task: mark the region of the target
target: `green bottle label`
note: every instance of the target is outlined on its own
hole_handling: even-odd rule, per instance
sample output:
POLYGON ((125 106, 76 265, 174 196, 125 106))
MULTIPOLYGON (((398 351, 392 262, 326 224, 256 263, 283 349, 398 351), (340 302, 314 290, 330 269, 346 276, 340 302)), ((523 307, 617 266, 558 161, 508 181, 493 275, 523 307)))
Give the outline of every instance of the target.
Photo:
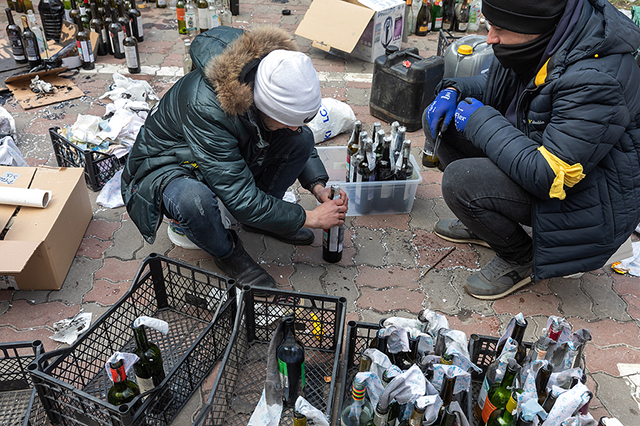
POLYGON ((278 360, 278 364, 280 375, 281 383, 283 388, 288 388, 289 386, 287 364, 279 359, 278 360))

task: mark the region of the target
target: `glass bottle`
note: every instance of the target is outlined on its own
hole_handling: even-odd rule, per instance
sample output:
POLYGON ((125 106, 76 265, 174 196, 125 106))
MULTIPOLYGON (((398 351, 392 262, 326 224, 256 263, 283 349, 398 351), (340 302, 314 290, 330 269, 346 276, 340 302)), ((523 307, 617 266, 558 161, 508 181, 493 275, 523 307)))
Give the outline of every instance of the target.
POLYGON ((443 0, 443 27, 452 32, 455 28, 455 4, 456 0, 443 0))
MULTIPOLYGON (((367 138, 360 142, 363 144, 362 158, 357 167, 356 182, 360 183, 373 182, 375 178, 375 174, 371 169, 369 163, 372 159, 372 142, 371 138, 367 138)), ((356 186, 356 192, 354 201, 356 208, 363 214, 371 213, 374 196, 374 188, 370 185, 361 185, 356 186)))
MULTIPOLYGON (((156 344, 148 340, 144 324, 137 327, 133 327, 134 335, 136 343, 136 348, 134 353, 140 358, 133 366, 137 382, 142 393, 146 392, 161 384, 165 377, 162 358, 160 350, 156 344)), ((129 34, 127 38, 133 38, 129 34)))
POLYGON ((143 42, 144 38, 143 22, 142 21, 141 13, 137 7, 135 0, 131 0, 131 7, 127 12, 130 22, 132 33, 138 43, 143 42))
POLYGON ((76 25, 78 30, 75 37, 76 41, 76 45, 80 59, 82 64, 82 68, 88 70, 95 68, 95 59, 92 48, 91 43, 90 36, 90 32, 85 29, 82 22, 79 18, 76 18, 76 25))
POLYGON ((192 0, 187 0, 185 7, 185 21, 187 30, 187 34, 195 36, 197 31, 197 9, 192 0))
POLYGON ((184 0, 178 0, 176 4, 176 10, 178 25, 178 30, 180 34, 188 34, 187 27, 185 20, 185 4, 184 0))
MULTIPOLYGON (((330 263, 337 263, 342 259, 344 234, 344 227, 339 225, 329 229, 323 229, 323 247, 322 252, 323 260, 330 263)), ((340 185, 334 182, 331 186, 330 200, 335 200, 340 199, 340 185)))
POLYGON ((167 0, 155 0, 156 7, 159 8, 163 9, 167 7, 167 0))
POLYGON ((510 389, 513 384, 514 380, 519 369, 517 365, 510 363, 507 367, 504 377, 500 383, 494 383, 489 390, 482 411, 482 421, 486 424, 492 412, 497 409, 505 408, 508 401, 511 395, 511 391, 510 389))
POLYGON ((208 10, 209 28, 216 28, 220 26, 221 24, 220 19, 220 15, 215 3, 216 2, 213 2, 208 5, 208 10))
POLYGON ((103 13, 102 17, 103 21, 103 25, 106 32, 106 44, 107 50, 109 55, 114 55, 114 51, 111 39, 109 30, 110 26, 113 21, 111 15, 111 8, 109 0, 103 0, 103 13))
POLYGON ((542 405, 542 408, 548 413, 550 412, 554 405, 559 395, 555 392, 554 393, 553 388, 548 394, 546 399, 545 400, 542 405))
POLYGON ((494 410, 487 421, 486 426, 510 426, 515 422, 514 415, 515 413, 516 415, 518 391, 513 390, 505 408, 494 410))
POLYGON ((7 0, 8 8, 13 11, 14 10, 15 10, 14 2, 11 0, 7 0))
MULTIPOLYGON (((522 322, 516 319, 512 332, 510 337, 515 340, 518 344, 518 346, 515 358, 518 364, 522 365, 526 357, 526 348, 523 343, 524 334, 528 323, 525 318, 522 322)), ((496 348, 495 355, 496 358, 501 354, 507 339, 503 339, 496 348)))
POLYGON ((24 64, 28 62, 25 53, 22 37, 22 31, 18 25, 16 25, 10 8, 6 8, 5 11, 7 16, 8 22, 6 29, 11 47, 12 53, 14 57, 15 62, 19 64, 24 64))
POLYGON ((37 23, 35 15, 30 9, 27 14, 28 19, 30 27, 36 36, 39 52, 42 57, 49 57, 48 51, 48 47, 46 39, 42 28, 37 23))
POLYGON ((411 141, 405 139, 402 144, 402 162, 401 166, 398 170, 396 180, 407 180, 413 178, 413 165, 411 164, 410 157, 411 141))
POLYGON ((36 35, 30 29, 28 23, 27 18, 24 14, 21 18, 23 26, 22 41, 26 57, 30 68, 38 66, 42 62, 38 47, 36 35))
POLYGON ((40 0, 38 4, 38 10, 43 31, 46 39, 49 40, 53 40, 57 42, 60 40, 62 28, 62 23, 65 12, 64 7, 61 0, 40 0))
POLYGON ((70 0, 71 5, 71 9, 69 12, 70 22, 71 22, 75 24, 76 17, 80 18, 80 12, 77 6, 77 4, 76 0, 70 0))
POLYGON ((210 29, 209 6, 207 0, 197 0, 197 7, 198 25, 199 33, 202 33, 210 29))
POLYGON ((455 376, 450 377, 449 375, 445 374, 443 378, 443 381, 440 392, 440 397, 443 402, 439 412, 438 418, 435 424, 441 424, 445 414, 445 410, 449 407, 453 399, 453 394, 455 386, 456 380, 455 376))
POLYGON ((31 0, 23 0, 24 8, 24 13, 28 13, 29 10, 34 11, 33 4, 31 0))
POLYGON ((90 21, 91 19, 89 15, 87 6, 88 6, 87 0, 82 0, 84 1, 80 1, 78 6, 81 20, 83 27, 87 29, 90 29, 90 21))
POLYGON ((135 383, 127 379, 127 377, 124 366, 123 360, 119 359, 116 363, 110 363, 110 367, 112 378, 114 383, 112 387, 109 389, 107 397, 108 402, 113 405, 119 405, 131 402, 136 396, 140 394, 140 389, 135 383))
POLYGON ((127 16, 124 1, 120 0, 118 0, 116 4, 118 12, 117 13, 117 17, 116 22, 122 27, 123 33, 124 35, 126 30, 125 28, 130 25, 130 22, 127 16))
POLYGON ((347 144, 347 148, 346 169, 347 169, 346 182, 350 182, 350 167, 353 156, 355 156, 358 150, 359 135, 362 130, 362 122, 359 120, 357 120, 354 125, 352 132, 347 144))
POLYGON ((420 407, 416 404, 413 408, 412 412, 409 418, 408 423, 409 426, 422 426, 422 424, 426 407, 420 407))
POLYGON ((405 11, 404 10, 402 37, 401 41, 406 43, 410 34, 411 26, 409 18, 409 14, 412 13, 412 0, 406 0, 405 11))
POLYGON ((443 7, 442 0, 434 0, 432 8, 432 30, 437 31, 443 28, 443 7))
POLYGON ((381 129, 374 134, 374 151, 376 164, 376 168, 377 170, 377 165, 379 160, 382 158, 383 148, 383 143, 385 136, 385 131, 381 129))
POLYGON ((305 385, 305 352, 304 347, 294 334, 294 319, 291 317, 284 317, 284 339, 276 351, 281 381, 284 390, 283 395, 284 407, 293 407, 298 396, 303 392, 305 385))
POLYGON ((415 34, 418 36, 426 36, 429 31, 431 31, 432 25, 431 12, 431 8, 429 4, 429 0, 423 0, 421 7, 417 16, 416 25, 416 29, 415 34))
POLYGON ((114 58, 121 59, 125 58, 124 47, 123 43, 124 39, 124 33, 122 25, 117 21, 116 13, 114 8, 110 8, 111 22, 108 28, 110 36, 111 44, 114 58))
POLYGON ((438 423, 434 423, 435 426, 457 426, 457 418, 455 414, 455 412, 451 411, 451 407, 449 404, 444 410, 441 421, 438 425, 438 423))
POLYGON ((98 34, 98 39, 96 53, 99 56, 104 56, 108 54, 108 47, 107 49, 108 38, 107 31, 104 24, 98 11, 98 6, 95 2, 91 3, 92 14, 92 18, 90 22, 90 26, 92 31, 98 34))
POLYGON ((23 0, 16 0, 14 6, 15 11, 18 13, 26 13, 25 9, 24 2, 23 0))
POLYGON ((296 426, 307 426, 307 419, 305 415, 299 413, 298 411, 294 410, 293 415, 293 425, 296 426))
POLYGON ((72 22, 70 15, 69 16, 71 9, 72 11, 71 1, 69 0, 63 0, 63 6, 65 10, 65 12, 64 19, 70 22, 72 22))
POLYGON ((183 69, 184 75, 187 75, 192 69, 192 60, 190 54, 190 46, 191 42, 190 39, 185 39, 184 44, 185 42, 185 49, 183 59, 183 69))
POLYGON ((553 371, 553 368, 551 364, 545 364, 538 372, 535 381, 536 388, 538 399, 538 403, 542 406, 548 395, 547 386, 551 375, 553 371))
POLYGON ((456 15, 455 30, 459 32, 466 32, 468 27, 469 19, 469 8, 467 2, 467 0, 463 0, 462 3, 458 3, 456 6, 456 15))
POLYGON ((341 414, 341 426, 365 426, 372 420, 374 411, 370 402, 365 396, 366 390, 366 386, 364 382, 361 382, 355 377, 352 386, 351 398, 350 402, 346 405, 341 414))

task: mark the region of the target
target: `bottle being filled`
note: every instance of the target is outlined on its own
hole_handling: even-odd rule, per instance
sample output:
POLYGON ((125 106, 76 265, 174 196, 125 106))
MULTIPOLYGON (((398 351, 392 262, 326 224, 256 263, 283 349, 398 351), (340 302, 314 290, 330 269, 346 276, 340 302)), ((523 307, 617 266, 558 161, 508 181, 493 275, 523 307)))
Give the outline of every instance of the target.
POLYGON ((351 164, 353 157, 357 154, 359 145, 360 134, 362 131, 362 123, 360 120, 356 120, 353 130, 347 144, 347 149, 346 168, 347 172, 346 177, 346 182, 351 182, 352 176, 351 164))
POLYGON ((420 10, 419 10, 416 22, 416 29, 415 34, 418 36, 425 36, 431 31, 432 27, 431 7, 428 0, 423 0, 420 10))
POLYGON ((95 59, 91 44, 90 32, 85 29, 80 19, 76 17, 76 24, 77 28, 76 39, 76 45, 83 69, 89 70, 95 68, 95 59))
POLYGON ((293 407, 299 395, 301 395, 305 386, 305 352, 304 347, 296 337, 294 331, 294 317, 286 317, 281 320, 284 322, 284 340, 278 347, 276 352, 281 382, 284 390, 283 395, 283 402, 285 407, 293 407))
POLYGON ((22 37, 22 32, 19 26, 15 24, 10 7, 5 9, 8 21, 8 24, 6 30, 8 36, 11 49, 15 62, 19 64, 24 64, 28 62, 25 53, 22 37))
POLYGON ((125 55, 127 65, 129 73, 133 74, 141 72, 140 60, 140 56, 138 47, 138 43, 135 37, 133 37, 130 27, 133 22, 131 20, 128 25, 125 26, 126 35, 123 41, 123 47, 125 55))
POLYGON ((24 49, 25 54, 30 68, 33 68, 41 64, 42 60, 40 55, 36 35, 30 30, 28 23, 27 18, 24 14, 21 18, 23 27, 22 36, 22 42, 24 49))
POLYGON ((137 382, 142 393, 149 391, 161 384, 165 377, 163 362, 160 349, 154 342, 150 342, 146 333, 145 325, 134 326, 133 328, 136 345, 135 354, 140 358, 133 366, 137 382))
MULTIPOLYGON (((332 263, 338 263, 342 258, 344 234, 344 226, 336 226, 332 228, 323 230, 323 249, 322 254, 325 261, 332 263)), ((334 182, 331 186, 330 200, 335 200, 340 199, 340 185, 334 182)))
POLYGON ((114 385, 109 390, 107 396, 108 402, 113 405, 119 405, 131 402, 136 396, 140 394, 140 389, 135 383, 127 379, 123 360, 119 359, 114 363, 109 364, 114 385))

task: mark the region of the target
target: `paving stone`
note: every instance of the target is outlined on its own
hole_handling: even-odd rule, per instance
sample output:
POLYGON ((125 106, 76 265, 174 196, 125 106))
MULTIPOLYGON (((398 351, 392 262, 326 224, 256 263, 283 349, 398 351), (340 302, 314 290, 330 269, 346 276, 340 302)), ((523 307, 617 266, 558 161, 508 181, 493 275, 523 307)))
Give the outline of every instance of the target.
MULTIPOLYGON (((384 314, 371 309, 363 309, 359 312, 362 318, 362 322, 374 324, 379 324, 380 320, 385 319, 391 316, 388 312, 384 314)), ((400 312, 395 312, 398 313, 400 312)))
POLYGON ((196 412, 203 406, 203 402, 201 392, 197 391, 191 397, 186 403, 180 412, 172 422, 172 426, 189 426, 193 423, 195 419, 194 417, 196 412))
POLYGON ((493 305, 494 310, 499 314, 506 313, 514 313, 522 312, 525 317, 536 315, 558 315, 558 299, 553 295, 541 295, 536 293, 525 292, 510 295, 501 299, 496 300, 493 305))
POLYGON ((0 301, 0 316, 7 312, 9 309, 11 305, 12 304, 8 301, 0 301))
POLYGON ((84 302, 96 302, 104 306, 111 306, 123 297, 130 288, 132 284, 133 277, 129 280, 115 283, 105 279, 95 280, 93 284, 93 288, 84 296, 84 302))
POLYGON ((618 362, 629 364, 640 364, 640 350, 624 346, 620 346, 601 348, 593 344, 589 343, 585 350, 586 361, 589 371, 593 373, 598 372, 604 372, 616 376, 620 374, 617 366, 618 362))
POLYGON ((623 299, 613 290, 613 281, 604 277, 600 277, 590 274, 585 274, 582 278, 582 288, 593 301, 593 310, 596 315, 601 318, 612 318, 621 321, 625 321, 631 319, 626 310, 627 306, 623 299))
POLYGON ((431 199, 442 198, 442 190, 441 185, 437 184, 419 184, 416 193, 416 198, 427 199, 431 199))
POLYGON ((435 202, 432 200, 415 199, 412 210, 410 214, 411 218, 409 224, 412 229, 417 229, 415 228, 431 231, 434 225, 438 220, 438 216, 434 213, 435 202))
POLYGON ((432 232, 429 232, 421 230, 415 230, 415 236, 413 240, 413 244, 417 247, 425 247, 429 248, 433 250, 440 250, 445 249, 456 248, 465 251, 472 251, 471 244, 463 243, 455 243, 442 239, 432 232))
POLYGON ((291 264, 293 256, 296 246, 290 245, 270 237, 265 236, 264 238, 266 247, 266 251, 261 256, 261 260, 267 263, 291 264))
POLYGON ((259 260, 261 255, 266 251, 266 248, 263 235, 262 234, 247 232, 240 229, 238 232, 238 237, 242 242, 245 250, 255 261, 259 260))
POLYGON ((186 249, 178 246, 174 246, 174 248, 168 252, 168 257, 182 261, 191 265, 196 266, 203 260, 212 258, 208 253, 203 250, 199 249, 186 249))
POLYGON ((134 278, 142 262, 141 260, 124 261, 113 258, 108 258, 104 260, 104 265, 96 271, 94 279, 98 280, 101 279, 106 279, 112 282, 125 282, 134 278))
POLYGON ((94 324, 103 314, 107 312, 110 307, 108 306, 103 306, 97 303, 83 303, 82 308, 83 312, 91 313, 92 315, 91 323, 94 324))
POLYGON ((56 322, 60 320, 73 317, 79 312, 79 305, 68 306, 59 302, 51 302, 36 304, 32 304, 22 300, 18 300, 13 302, 8 312, 0 317, 0 325, 11 325, 19 330, 30 328, 46 326, 51 326, 56 322))
POLYGON ((135 256, 135 252, 142 248, 144 241, 144 239, 131 219, 127 220, 123 220, 120 228, 113 233, 113 244, 105 253, 105 257, 117 257, 124 260, 132 260, 135 256))
POLYGON ((326 272, 325 267, 305 264, 296 264, 294 267, 294 273, 290 276, 290 281, 295 291, 316 294, 326 294, 326 290, 322 287, 321 278, 326 272))
MULTIPOLYGON (((293 256, 293 263, 307 263, 316 265, 329 264, 322 259, 322 250, 320 247, 312 246, 298 246, 294 255, 293 256)), ((356 254, 356 249, 353 247, 344 247, 341 261, 337 263, 337 265, 350 266, 354 264, 354 257, 356 254)))
POLYGON ((448 255, 439 262, 436 266, 439 269, 461 268, 475 270, 480 269, 479 256, 475 251, 469 250, 461 250, 456 248, 448 255))
POLYGON ((354 226, 359 227, 365 227, 373 230, 382 229, 386 230, 390 228, 394 228, 400 230, 409 230, 408 222, 410 218, 408 214, 397 214, 395 215, 380 215, 358 216, 354 218, 354 226))
POLYGON ((592 375, 598 386, 597 396, 609 413, 620 421, 623 425, 632 425, 637 424, 640 416, 640 408, 637 401, 632 398, 632 390, 624 378, 618 378, 602 373, 596 373, 592 375))
POLYGON ((105 220, 94 218, 90 223, 83 237, 93 237, 97 238, 101 240, 110 240, 113 238, 115 231, 123 225, 119 222, 110 222, 105 220))
POLYGON ((75 256, 85 256, 94 259, 101 259, 103 256, 105 251, 112 245, 112 241, 106 241, 100 240, 96 238, 83 238, 79 248, 75 256))
POLYGON ((398 265, 409 268, 416 266, 418 253, 411 243, 413 236, 412 231, 399 231, 391 229, 384 232, 382 239, 382 243, 383 243, 387 252, 384 264, 389 265, 398 265))
POLYGON ((435 205, 433 209, 439 220, 440 219, 455 218, 455 214, 451 211, 442 198, 439 198, 434 200, 435 205))
POLYGON ((0 342, 5 343, 40 340, 43 344, 45 351, 51 351, 57 348, 57 343, 49 338, 53 334, 52 330, 43 327, 39 328, 34 328, 26 330, 16 330, 8 326, 2 326, 0 329, 0 342))
POLYGON ((383 260, 386 253, 381 242, 382 233, 371 230, 367 228, 357 228, 354 240, 354 245, 357 250, 357 253, 354 259, 356 264, 360 265, 383 266, 383 260))
POLYGON ((74 260, 62 286, 60 290, 51 293, 49 297, 50 301, 58 300, 68 304, 81 304, 84 295, 90 291, 93 285, 93 274, 99 269, 102 264, 101 260, 90 259, 82 257, 79 257, 74 260))
POLYGON ((95 192, 88 190, 89 196, 93 211, 93 216, 94 220, 98 219, 102 219, 108 222, 117 222, 120 228, 120 222, 124 213, 126 212, 126 209, 123 207, 113 209, 107 208, 97 205, 96 200, 100 192, 99 191, 95 192))
POLYGON ((289 279, 293 273, 294 269, 293 265, 262 264, 260 265, 273 277, 276 282, 277 288, 285 290, 293 290, 289 279))
POLYGON ((452 284, 462 299, 458 302, 458 306, 480 315, 488 316, 495 315, 495 312, 492 307, 492 302, 474 298, 465 291, 463 287, 467 279, 473 272, 460 268, 453 270, 454 274, 452 284))
POLYGON ((426 274, 420 281, 424 293, 426 297, 424 304, 426 308, 436 311, 452 315, 459 312, 458 303, 461 298, 452 283, 455 273, 452 271, 437 270, 433 269, 426 274))
POLYGON ((155 241, 151 245, 142 239, 143 246, 135 252, 135 259, 144 259, 152 253, 157 253, 162 255, 166 255, 176 246, 171 241, 167 233, 167 229, 169 225, 167 221, 164 220, 157 232, 155 241))
POLYGON ((628 274, 620 274, 614 273, 610 275, 613 280, 614 291, 621 295, 630 294, 640 298, 640 277, 635 277, 628 274))
POLYGON ((500 321, 496 316, 481 316, 464 309, 457 315, 446 315, 449 322, 449 328, 462 331, 469 337, 472 334, 497 337, 499 335, 500 321))
POLYGON ((611 319, 601 319, 597 321, 588 322, 578 318, 573 318, 569 320, 573 330, 577 330, 583 328, 589 329, 591 333, 592 339, 591 343, 602 347, 619 344, 623 344, 640 349, 640 330, 637 324, 632 321, 623 324, 611 319))
POLYGON ((49 295, 55 292, 47 290, 18 290, 14 292, 13 300, 25 300, 33 304, 44 303, 49 301, 49 295))
POLYGON ((416 268, 410 269, 398 267, 374 268, 367 266, 358 267, 359 273, 356 279, 357 286, 369 286, 378 288, 397 287, 403 287, 409 290, 416 290, 420 288, 418 281, 421 272, 416 268))
POLYGON ((626 302, 628 306, 627 312, 635 319, 640 319, 640 297, 632 295, 626 295, 622 297, 626 302))
POLYGON ((436 169, 429 169, 425 171, 421 171, 420 173, 423 179, 423 184, 441 184, 443 174, 440 170, 436 169))
POLYGON ((451 254, 454 249, 449 249, 435 250, 428 248, 423 247, 419 247, 417 250, 419 254, 418 263, 419 266, 424 266, 432 268, 437 266, 441 261, 451 254))
POLYGON ((390 312, 398 310, 406 310, 417 315, 423 308, 422 304, 424 297, 421 292, 409 291, 402 287, 379 290, 369 287, 360 287, 361 295, 357 302, 358 307, 361 309, 371 308, 379 312, 390 312))
POLYGON ((580 287, 580 279, 574 279, 554 278, 549 281, 549 288, 556 294, 560 301, 559 311, 566 317, 578 317, 589 320, 597 319, 596 315, 592 311, 592 302, 582 290, 580 287))
POLYGON ((528 291, 544 295, 548 295, 553 293, 549 287, 549 279, 544 279, 546 280, 541 280, 537 282, 532 283, 528 285, 521 290, 528 291))
POLYGON ((355 266, 345 267, 333 264, 325 265, 326 273, 321 279, 323 286, 326 290, 326 294, 338 297, 345 297, 347 300, 347 313, 355 310, 354 302, 358 299, 359 293, 354 281, 358 271, 355 266))

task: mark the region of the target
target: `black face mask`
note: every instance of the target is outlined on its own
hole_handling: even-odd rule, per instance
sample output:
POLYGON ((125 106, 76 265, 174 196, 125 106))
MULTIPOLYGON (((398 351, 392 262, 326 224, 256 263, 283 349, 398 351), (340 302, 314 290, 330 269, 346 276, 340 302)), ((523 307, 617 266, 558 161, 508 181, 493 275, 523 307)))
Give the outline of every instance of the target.
POLYGON ((555 31, 555 28, 550 31, 542 35, 535 39, 525 43, 512 45, 496 44, 492 45, 493 51, 497 59, 503 67, 511 69, 517 74, 534 73, 542 58, 547 46, 555 31))

